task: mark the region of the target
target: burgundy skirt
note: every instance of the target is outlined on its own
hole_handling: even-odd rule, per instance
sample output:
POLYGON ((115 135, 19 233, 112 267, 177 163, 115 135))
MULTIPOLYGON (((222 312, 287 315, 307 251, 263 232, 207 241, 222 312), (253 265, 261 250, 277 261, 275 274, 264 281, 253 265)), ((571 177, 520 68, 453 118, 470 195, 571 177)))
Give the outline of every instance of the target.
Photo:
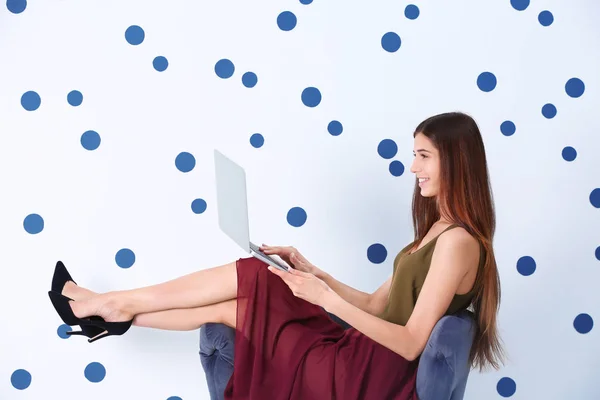
POLYGON ((353 328, 345 330, 338 324, 320 307, 295 296, 280 277, 267 270, 267 264, 253 257, 238 259, 236 265, 238 281, 234 371, 224 391, 225 399, 264 400, 319 400, 323 399, 352 400, 418 399, 415 391, 417 361, 410 362, 353 328))

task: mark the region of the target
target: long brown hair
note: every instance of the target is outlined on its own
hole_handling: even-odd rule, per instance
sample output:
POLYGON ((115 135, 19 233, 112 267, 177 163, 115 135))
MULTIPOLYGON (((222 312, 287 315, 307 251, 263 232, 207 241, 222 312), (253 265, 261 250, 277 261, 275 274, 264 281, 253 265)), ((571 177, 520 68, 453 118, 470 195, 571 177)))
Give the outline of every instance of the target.
POLYGON ((481 249, 485 251, 485 264, 476 281, 477 286, 472 305, 476 321, 476 328, 474 340, 469 359, 472 367, 479 367, 480 371, 490 366, 498 370, 503 362, 503 350, 497 328, 497 313, 499 308, 501 295, 500 282, 492 243, 495 230, 495 212, 492 192, 489 180, 485 149, 480 131, 474 119, 464 113, 452 112, 432 116, 418 125, 413 136, 421 133, 433 142, 440 155, 440 189, 437 197, 422 197, 416 178, 412 204, 412 217, 415 234, 415 243, 420 243, 435 222, 441 217, 464 228, 479 241, 481 249), (442 217, 439 210, 445 213, 442 217))

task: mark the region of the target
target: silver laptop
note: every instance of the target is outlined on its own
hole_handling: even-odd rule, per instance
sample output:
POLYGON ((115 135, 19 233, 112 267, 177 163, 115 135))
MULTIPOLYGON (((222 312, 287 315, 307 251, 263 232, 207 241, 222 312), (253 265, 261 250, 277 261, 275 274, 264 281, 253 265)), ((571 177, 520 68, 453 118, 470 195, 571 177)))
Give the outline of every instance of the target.
POLYGON ((271 256, 264 254, 255 244, 250 241, 249 232, 249 223, 247 201, 246 178, 244 169, 223 154, 219 150, 215 149, 214 154, 218 218, 219 225, 222 231, 227 235, 243 249, 254 257, 274 267, 289 273, 287 264, 279 257, 275 255, 271 256))

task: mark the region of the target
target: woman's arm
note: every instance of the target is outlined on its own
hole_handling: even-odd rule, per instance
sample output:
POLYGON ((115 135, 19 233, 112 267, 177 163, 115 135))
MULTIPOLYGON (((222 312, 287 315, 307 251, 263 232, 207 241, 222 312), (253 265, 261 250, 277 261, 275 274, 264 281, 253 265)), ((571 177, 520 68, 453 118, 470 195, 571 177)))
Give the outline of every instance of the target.
POLYGON ((316 277, 322 280, 337 294, 344 300, 355 307, 370 314, 372 313, 371 302, 372 295, 368 293, 357 290, 337 280, 327 273, 317 268, 314 274, 316 277))

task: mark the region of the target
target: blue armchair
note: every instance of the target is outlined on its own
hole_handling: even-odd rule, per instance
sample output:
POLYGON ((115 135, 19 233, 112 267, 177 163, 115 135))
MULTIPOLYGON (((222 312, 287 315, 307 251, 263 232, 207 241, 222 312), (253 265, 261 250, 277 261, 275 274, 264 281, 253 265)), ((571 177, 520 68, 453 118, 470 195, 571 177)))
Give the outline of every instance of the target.
MULTIPOLYGON (((420 400, 463 400, 470 369, 468 359, 475 331, 475 320, 472 312, 465 310, 455 314, 442 317, 435 326, 419 360, 417 375, 417 394, 420 400)), ((235 330, 223 324, 215 323, 207 323, 200 328, 200 359, 205 373, 210 394, 212 400, 222 400, 225 388, 233 372, 234 342, 235 330)), ((347 330, 350 326, 333 314, 329 314, 331 318, 341 325, 347 330)))

